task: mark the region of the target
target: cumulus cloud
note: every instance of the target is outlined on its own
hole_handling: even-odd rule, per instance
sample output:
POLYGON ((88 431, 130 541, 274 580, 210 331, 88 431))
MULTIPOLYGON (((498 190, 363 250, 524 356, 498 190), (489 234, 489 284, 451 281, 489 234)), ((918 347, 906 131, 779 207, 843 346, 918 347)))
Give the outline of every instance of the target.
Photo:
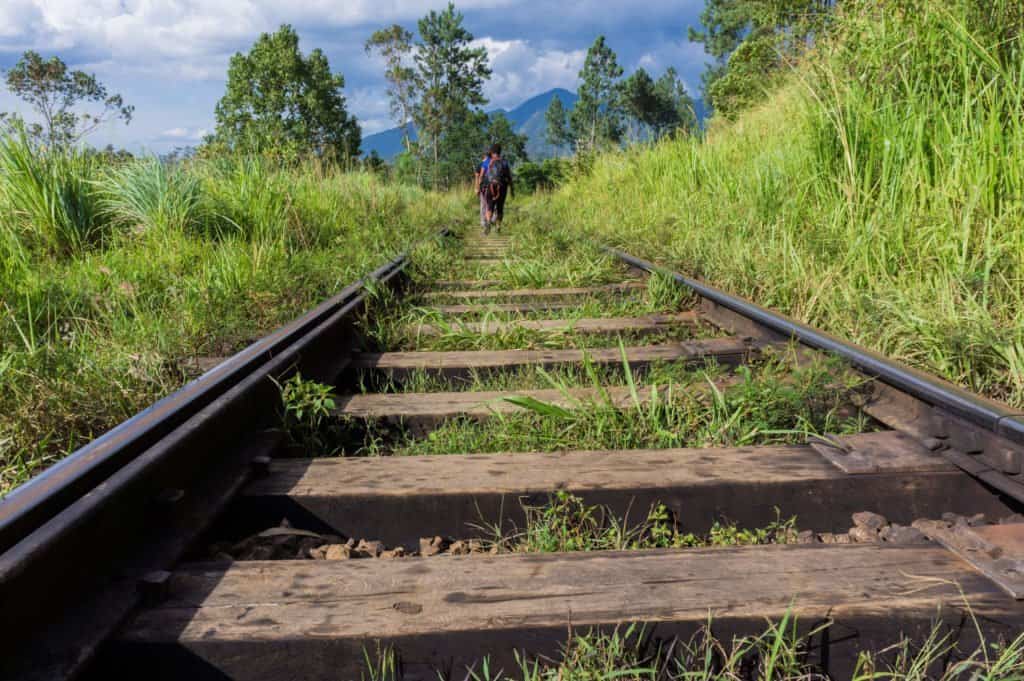
POLYGON ((207 128, 199 127, 195 128, 183 127, 175 127, 162 131, 155 139, 164 142, 176 142, 180 143, 195 142, 200 141, 211 132, 207 128))
POLYGON ((526 40, 499 40, 489 37, 479 38, 475 43, 487 50, 493 73, 485 88, 485 93, 494 106, 506 107, 515 106, 527 98, 557 87, 575 90, 577 84, 578 74, 585 58, 585 50, 566 50, 538 48, 526 40))
MULTIPOLYGON (((350 27, 413 20, 429 10, 443 8, 447 2, 416 0, 346 0, 309 0, 299 3, 282 3, 275 0, 65 0, 5 0, 0 9, 0 49, 17 49, 26 44, 39 48, 96 50, 110 54, 158 57, 185 57, 191 54, 223 52, 242 40, 249 41, 260 31, 272 30, 283 22, 310 27, 350 27)), ((513 0, 462 0, 460 10, 489 9, 510 5, 513 0)))
MULTIPOLYGON (((358 116, 366 134, 392 127, 383 80, 383 65, 363 54, 362 42, 373 29, 395 22, 414 28, 414 21, 432 9, 444 9, 448 0, 304 0, 299 3, 284 3, 279 0, 0 0, 0 68, 11 65, 26 48, 60 56, 71 65, 94 73, 138 108, 129 133, 156 146, 198 140, 213 123, 213 106, 222 92, 229 58, 234 52, 247 49, 261 32, 274 30, 283 22, 296 26, 304 49, 324 48, 334 69, 345 74, 350 110, 358 116)), ((689 83, 695 81, 705 59, 700 47, 683 43, 686 26, 695 22, 704 0, 579 0, 569 3, 550 0, 458 0, 458 7, 466 16, 466 25, 488 51, 494 74, 485 89, 493 107, 510 107, 553 87, 575 89, 586 51, 598 33, 605 33, 627 71, 641 64, 655 74, 674 64, 689 83)), ((12 109, 0 87, 0 110, 12 109)))

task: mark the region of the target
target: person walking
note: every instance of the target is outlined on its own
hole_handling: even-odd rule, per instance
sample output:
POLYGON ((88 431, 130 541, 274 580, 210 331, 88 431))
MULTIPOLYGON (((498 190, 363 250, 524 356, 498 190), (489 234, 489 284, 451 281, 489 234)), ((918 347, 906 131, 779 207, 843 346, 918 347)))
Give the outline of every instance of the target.
POLYGON ((483 178, 484 191, 487 201, 486 222, 483 233, 488 234, 492 225, 496 232, 500 232, 506 199, 513 190, 513 179, 510 166, 502 156, 502 148, 500 144, 494 144, 490 150, 490 158, 483 178))
POLYGON ((487 201, 484 189, 486 175, 490 160, 490 150, 484 152, 483 159, 476 169, 474 186, 479 199, 480 207, 480 224, 483 231, 487 234, 487 201))

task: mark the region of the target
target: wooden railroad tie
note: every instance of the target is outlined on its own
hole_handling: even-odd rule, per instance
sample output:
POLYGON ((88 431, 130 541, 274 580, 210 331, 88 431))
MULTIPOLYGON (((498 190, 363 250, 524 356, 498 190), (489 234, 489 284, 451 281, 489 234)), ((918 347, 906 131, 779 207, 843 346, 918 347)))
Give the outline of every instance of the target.
POLYGON ((764 346, 733 337, 717 338, 623 348, 600 348, 584 350, 532 350, 361 353, 354 354, 349 369, 380 372, 399 378, 419 371, 451 377, 460 377, 476 372, 510 371, 532 366, 546 368, 563 365, 582 364, 585 360, 596 366, 629 364, 633 368, 642 368, 658 362, 670 362, 693 366, 711 363, 724 366, 733 366, 749 361, 764 346))
POLYGON ((724 518, 746 528, 760 526, 778 510, 786 517, 796 516, 800 530, 846 534, 853 513, 869 508, 885 509, 887 520, 906 525, 921 517, 940 517, 945 511, 971 515, 982 511, 993 518, 1008 516, 1012 511, 965 473, 893 430, 840 438, 850 448, 872 447, 903 463, 900 467, 867 475, 849 475, 808 446, 764 446, 735 448, 614 450, 429 456, 277 460, 272 463, 266 477, 249 486, 236 511, 236 524, 246 524, 254 533, 298 513, 335 534, 364 536, 412 549, 423 536, 478 537, 481 527, 502 526, 510 535, 526 526, 524 505, 543 506, 556 489, 580 496, 587 505, 600 505, 627 522, 640 523, 654 504, 664 504, 682 529, 705 534, 714 520, 724 518))
POLYGON ((529 331, 555 333, 575 333, 593 335, 615 335, 625 333, 637 335, 650 335, 673 330, 679 327, 694 327, 699 323, 700 317, 694 310, 670 314, 656 314, 634 317, 528 320, 465 322, 455 323, 447 327, 427 323, 408 327, 407 331, 409 335, 420 337, 437 337, 449 332, 457 332, 484 335, 497 335, 517 331, 529 331))
POLYGON ((602 295, 613 295, 646 290, 646 283, 639 281, 622 282, 622 283, 591 287, 575 287, 499 290, 444 290, 427 293, 423 296, 428 301, 447 300, 477 301, 484 300, 512 300, 561 299, 584 298, 602 295))

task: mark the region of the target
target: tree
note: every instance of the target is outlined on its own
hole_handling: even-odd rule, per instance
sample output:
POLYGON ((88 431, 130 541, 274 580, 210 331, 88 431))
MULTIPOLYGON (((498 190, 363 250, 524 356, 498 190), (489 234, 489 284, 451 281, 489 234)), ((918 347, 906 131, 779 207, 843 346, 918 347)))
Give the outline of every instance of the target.
POLYGON ((463 15, 455 10, 454 4, 450 4, 441 12, 431 11, 417 23, 421 41, 416 47, 414 58, 416 66, 416 84, 420 95, 413 113, 420 137, 420 149, 428 153, 435 185, 448 185, 463 159, 464 143, 451 137, 465 131, 470 124, 480 123, 477 109, 488 102, 483 93, 483 84, 491 75, 485 48, 472 46, 473 35, 463 27, 463 15))
MULTIPOLYGON (((699 31, 691 27, 688 32, 690 41, 703 43, 706 52, 715 59, 702 76, 703 89, 710 104, 717 81, 726 77, 732 69, 732 56, 744 45, 749 43, 748 56, 739 61, 745 65, 751 52, 757 52, 762 63, 765 50, 770 46, 779 55, 794 54, 811 43, 814 36, 822 31, 835 0, 707 0, 700 19, 705 30, 699 31)), ((717 86, 719 102, 748 106, 757 98, 748 95, 764 92, 767 82, 746 82, 737 73, 729 84, 717 86), (727 97, 722 95, 723 88, 733 94, 727 97)), ((756 76, 756 70, 746 69, 747 77, 756 76)), ((781 67, 785 61, 776 58, 776 67, 781 67)))
MULTIPOLYGON (((655 83, 646 70, 640 68, 620 84, 620 100, 624 111, 631 120, 644 128, 653 136, 663 114, 664 101, 659 100, 655 87, 655 83)), ((634 131, 633 138, 639 137, 638 131, 634 131)))
POLYGON ((598 37, 587 53, 583 67, 579 75, 582 83, 579 89, 577 102, 569 117, 572 137, 577 150, 590 151, 608 143, 618 143, 622 137, 621 114, 617 97, 616 81, 622 76, 623 70, 617 61, 616 54, 607 46, 603 35, 598 37))
MULTIPOLYGON (((657 140, 677 130, 689 132, 696 127, 696 118, 693 101, 674 68, 670 68, 655 82, 644 69, 639 69, 620 84, 620 98, 624 111, 634 123, 640 126, 647 136, 657 140)), ((639 131, 633 136, 640 137, 639 131)))
POLYGON ((723 63, 743 40, 746 34, 756 27, 751 26, 755 16, 755 5, 759 4, 759 0, 707 0, 700 18, 704 31, 699 31, 690 26, 687 36, 691 42, 703 43, 708 54, 723 63))
POLYGON ((327 58, 320 49, 315 49, 305 58, 299 50, 299 37, 291 26, 283 25, 275 34, 261 34, 248 54, 236 53, 230 60, 226 92, 215 108, 216 126, 214 140, 229 150, 248 153, 269 151, 292 159, 311 154, 348 162, 358 158, 362 134, 355 118, 349 115, 343 94, 344 80, 342 74, 332 74, 327 58))
POLYGON ((389 84, 388 91, 391 115, 403 131, 403 143, 407 152, 411 150, 410 137, 410 123, 413 118, 417 102, 416 71, 407 64, 413 49, 413 34, 399 25, 395 24, 387 28, 374 32, 365 44, 365 49, 368 54, 377 52, 384 58, 386 66, 385 77, 389 84))
POLYGON ((362 166, 365 171, 378 176, 386 176, 388 173, 388 165, 380 156, 375 148, 362 161, 362 166))
POLYGON ((549 158, 540 163, 527 162, 519 165, 516 169, 516 189, 526 194, 531 194, 539 190, 551 190, 563 183, 568 172, 568 163, 565 159, 549 158))
POLYGON ((12 94, 31 105, 43 122, 28 124, 15 113, 0 114, 0 123, 23 128, 34 141, 52 148, 64 148, 76 144, 106 121, 120 119, 129 124, 135 107, 125 104, 121 95, 109 93, 106 87, 92 75, 79 70, 71 71, 61 59, 55 56, 45 61, 37 52, 27 51, 6 74, 6 86, 12 94), (78 112, 77 107, 91 104, 95 110, 78 112))
POLYGON ((774 42, 770 36, 763 35, 756 38, 745 40, 730 57, 727 70, 722 77, 716 79, 708 87, 705 94, 709 105, 727 119, 735 118, 736 113, 756 103, 764 98, 766 92, 774 83, 776 74, 782 62, 774 42))
POLYGON ((563 147, 572 144, 572 137, 568 123, 568 115, 563 103, 559 97, 555 96, 550 103, 548 108, 545 113, 546 131, 546 142, 555 147, 563 147))
POLYGON ((678 130, 688 134, 696 130, 698 124, 694 101, 679 78, 675 69, 670 66, 655 84, 655 93, 657 98, 661 103, 660 109, 661 115, 655 124, 655 134, 658 138, 678 130))
POLYGON ((523 134, 519 134, 514 131, 511 121, 502 113, 498 113, 491 116, 486 131, 485 143, 490 144, 499 143, 503 150, 503 156, 512 166, 529 160, 526 148, 528 137, 523 134))

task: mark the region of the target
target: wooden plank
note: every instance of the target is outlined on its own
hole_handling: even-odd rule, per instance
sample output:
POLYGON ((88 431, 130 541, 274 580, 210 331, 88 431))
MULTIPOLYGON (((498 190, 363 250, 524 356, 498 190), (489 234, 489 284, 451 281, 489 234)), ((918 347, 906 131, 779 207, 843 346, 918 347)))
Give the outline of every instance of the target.
POLYGON ((575 309, 579 307, 578 303, 543 301, 545 302, 500 303, 438 305, 432 309, 444 315, 481 315, 490 313, 517 314, 575 309))
POLYGON ((466 265, 469 266, 482 268, 499 266, 510 260, 507 258, 489 258, 487 259, 474 259, 466 261, 466 265))
MULTIPOLYGON (((294 526, 415 548, 423 536, 478 537, 482 528, 503 525, 510 534, 525 525, 524 505, 542 505, 555 490, 567 490, 634 523, 642 521, 653 504, 665 504, 686 531, 705 533, 714 521, 726 518, 745 527, 763 526, 778 508, 783 517, 796 516, 800 530, 845 533, 851 526, 851 514, 865 509, 883 513, 892 522, 907 524, 921 517, 940 517, 944 511, 972 515, 981 511, 996 519, 1012 513, 983 487, 948 463, 940 470, 852 476, 843 473, 806 446, 765 446, 761 447, 452 455, 442 456, 279 460, 272 463, 269 476, 251 484, 234 510, 231 525, 247 535, 278 524, 287 517, 294 526)), ((903 450, 905 442, 890 430, 893 451, 903 450)))
POLYGON ((713 617, 716 634, 726 639, 737 631, 764 631, 765 621, 795 615, 805 630, 823 618, 835 619, 839 632, 855 631, 857 636, 835 636, 828 653, 830 662, 894 643, 901 632, 912 638, 922 637, 936 619, 961 630, 964 602, 987 635, 995 632, 1014 638, 1023 620, 1021 608, 952 553, 938 546, 790 546, 533 555, 476 556, 390 560, 241 562, 182 567, 169 580, 167 600, 138 613, 111 645, 109 663, 125 678, 333 679, 365 679, 364 652, 391 645, 402 662, 405 679, 436 679, 437 669, 464 670, 490 654, 492 669, 514 669, 513 650, 552 655, 569 631, 610 630, 632 621, 656 624, 658 637, 690 634, 713 617))
MULTIPOLYGON (((701 318, 696 311, 685 311, 674 314, 655 314, 638 317, 624 317, 534 320, 492 321, 460 323, 453 324, 451 330, 486 335, 498 335, 520 330, 553 333, 575 333, 591 335, 616 335, 624 333, 639 335, 649 335, 672 330, 680 326, 695 326, 701 318)), ((429 324, 408 327, 408 334, 419 337, 434 337, 449 332, 445 328, 429 324)))
MULTIPOLYGON (((567 391, 568 395, 556 389, 509 391, 423 393, 377 393, 341 396, 336 399, 337 405, 336 414, 343 417, 368 420, 376 420, 394 424, 402 424, 413 433, 425 432, 446 420, 459 417, 481 420, 489 419, 499 414, 513 414, 524 410, 520 407, 507 401, 508 397, 525 396, 569 409, 575 408, 582 402, 598 401, 603 404, 606 396, 611 405, 620 409, 632 408, 635 404, 629 388, 624 386, 611 386, 602 388, 574 388, 567 391)), ((739 382, 735 376, 727 376, 714 380, 717 389, 724 389, 739 382)), ((648 404, 652 396, 652 387, 640 386, 638 397, 640 404, 648 404)), ((685 388, 694 394, 705 395, 709 389, 708 383, 701 382, 685 388)), ((654 390, 662 394, 669 388, 657 385, 654 390)), ((675 386, 677 394, 682 388, 675 386)))
MULTIPOLYGON (((577 388, 568 390, 569 398, 560 390, 552 389, 513 391, 448 392, 438 393, 375 393, 343 396, 337 397, 338 413, 353 418, 411 422, 420 418, 434 422, 458 416, 465 416, 473 418, 488 418, 496 414, 509 414, 521 411, 519 407, 505 400, 508 396, 525 396, 569 408, 575 406, 580 401, 599 399, 602 391, 592 388, 577 388)), ((613 404, 623 408, 631 403, 631 395, 628 387, 614 386, 605 389, 613 404)), ((650 389, 643 391, 642 399, 646 399, 650 389)))
POLYGON ((483 287, 495 287, 500 286, 504 283, 500 280, 479 280, 443 280, 437 281, 432 284, 435 289, 461 289, 483 287))
POLYGON ((547 368, 567 364, 582 364, 586 358, 594 365, 622 365, 625 351, 625 361, 634 368, 642 368, 658 362, 677 362, 685 364, 704 364, 710 360, 725 366, 734 366, 745 362, 758 352, 758 346, 733 337, 718 338, 622 348, 597 348, 593 349, 472 351, 435 352, 431 351, 374 353, 356 353, 353 357, 348 369, 358 371, 376 371, 400 378, 415 372, 425 372, 451 377, 465 376, 475 372, 509 371, 531 366, 547 368))
POLYGON ((569 287, 530 289, 489 290, 441 291, 424 294, 427 299, 435 300, 440 298, 467 301, 493 299, 509 300, 524 299, 557 299, 587 297, 605 294, 617 294, 646 289, 646 283, 641 281, 631 281, 601 286, 589 287, 569 287))

